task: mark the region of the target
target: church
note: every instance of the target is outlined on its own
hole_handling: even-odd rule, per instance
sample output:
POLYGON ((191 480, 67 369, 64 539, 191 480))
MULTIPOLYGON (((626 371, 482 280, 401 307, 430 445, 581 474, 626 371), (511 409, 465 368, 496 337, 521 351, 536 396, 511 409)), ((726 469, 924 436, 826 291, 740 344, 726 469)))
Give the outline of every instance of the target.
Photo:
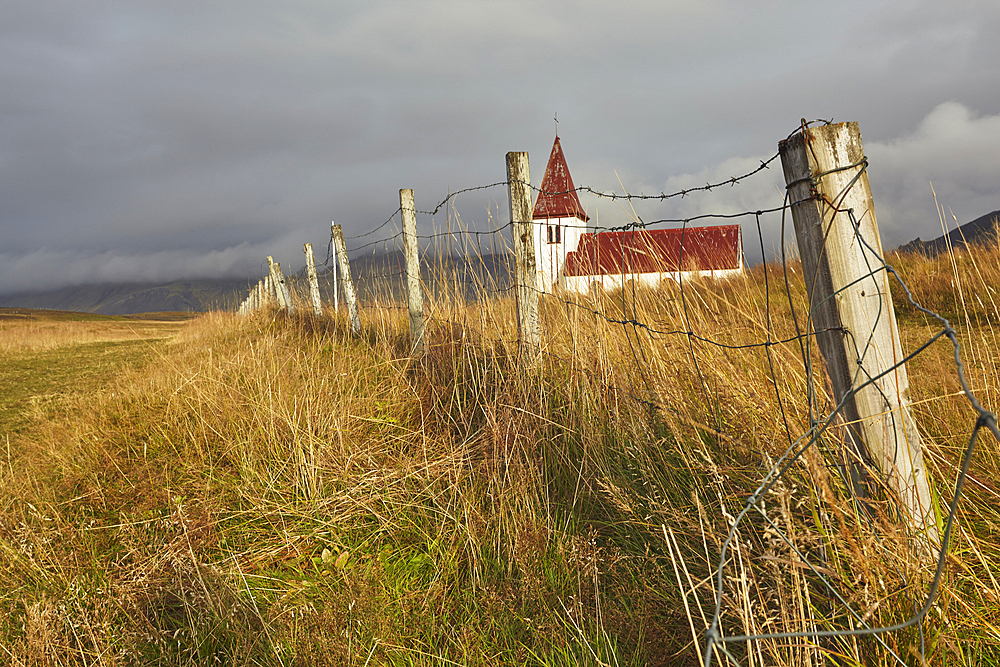
POLYGON ((599 232, 590 226, 568 168, 559 138, 556 136, 533 210, 533 233, 536 261, 538 290, 551 293, 557 289, 586 294, 596 283, 609 290, 623 288, 631 279, 640 285, 655 286, 665 279, 677 281, 698 276, 721 278, 739 274, 744 268, 740 225, 726 225, 672 229, 638 229, 620 232, 599 232))

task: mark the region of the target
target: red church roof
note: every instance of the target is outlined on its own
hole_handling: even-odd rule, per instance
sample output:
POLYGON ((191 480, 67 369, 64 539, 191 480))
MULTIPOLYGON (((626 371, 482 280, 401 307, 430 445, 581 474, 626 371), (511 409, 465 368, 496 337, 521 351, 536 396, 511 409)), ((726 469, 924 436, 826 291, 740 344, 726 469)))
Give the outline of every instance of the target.
POLYGON ((564 266, 564 276, 574 276, 638 274, 697 270, 702 271, 736 269, 741 267, 741 238, 739 225, 722 225, 710 227, 690 227, 685 229, 639 230, 582 235, 576 251, 568 253, 564 266))
POLYGON ((585 214, 566 163, 558 135, 554 143, 533 211, 533 219, 540 219, 570 217, 576 217, 584 221, 589 220, 589 216, 585 214))

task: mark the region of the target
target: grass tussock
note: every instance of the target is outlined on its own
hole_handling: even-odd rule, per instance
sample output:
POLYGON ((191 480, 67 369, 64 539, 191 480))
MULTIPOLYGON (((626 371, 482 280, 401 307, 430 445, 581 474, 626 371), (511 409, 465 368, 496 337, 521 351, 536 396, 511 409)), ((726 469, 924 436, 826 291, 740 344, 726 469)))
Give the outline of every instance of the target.
MULTIPOLYGON (((809 425, 808 383, 822 412, 830 409, 818 356, 804 363, 798 341, 751 348, 738 346, 794 338, 806 302, 800 269, 787 273, 759 266, 739 280, 594 295, 584 299, 542 299, 544 347, 538 368, 523 370, 510 299, 468 303, 439 288, 429 299, 426 357, 410 360, 406 309, 368 308, 361 337, 351 336, 341 315, 319 318, 263 313, 243 318, 215 313, 189 323, 141 369, 124 372, 95 395, 80 395, 9 441, 0 493, 0 649, 9 664, 472 665, 697 665, 715 605, 714 573, 731 523, 772 465, 809 425), (683 335, 689 331, 728 348, 683 335)), ((754 512, 739 526, 723 571, 721 627, 726 635, 849 629, 898 623, 914 615, 932 574, 885 506, 859 513, 838 473, 841 445, 834 431, 799 459, 763 499, 768 518, 754 512)), ((997 443, 983 439, 972 470, 940 596, 923 624, 876 638, 764 639, 727 646, 743 665, 900 664, 989 664, 1000 660, 997 443)), ((947 502, 974 416, 958 390, 949 346, 939 343, 910 364, 913 396, 937 493, 947 502)), ((989 406, 997 395, 992 320, 969 313, 962 339, 974 388, 989 406)), ((978 272, 957 275, 967 293, 984 294, 1000 284, 996 249, 973 250, 978 272)), ((901 274, 929 299, 940 296, 918 259, 899 258, 901 274)), ((904 347, 923 343, 934 324, 901 306, 904 347)))

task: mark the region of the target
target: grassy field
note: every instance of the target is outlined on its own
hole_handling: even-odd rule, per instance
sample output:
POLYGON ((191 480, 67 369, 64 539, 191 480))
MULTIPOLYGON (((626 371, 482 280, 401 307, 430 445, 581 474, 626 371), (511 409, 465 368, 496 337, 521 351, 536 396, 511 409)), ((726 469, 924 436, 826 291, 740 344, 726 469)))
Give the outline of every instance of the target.
MULTIPOLYGON (((737 345, 794 336, 789 301, 804 313, 801 271, 791 271, 789 300, 779 266, 754 268, 741 281, 690 284, 683 301, 675 290, 599 295, 574 307, 551 299, 542 302, 545 354, 537 372, 520 371, 511 301, 468 304, 432 297, 426 359, 410 361, 406 310, 365 309, 363 335, 350 336, 341 316, 289 318, 274 312, 243 318, 216 312, 185 323, 59 320, 49 334, 24 323, 0 328, 6 459, 0 482, 0 654, 12 665, 697 665, 715 603, 714 572, 731 521, 773 462, 808 427, 807 372, 796 343, 740 351, 615 324, 589 314, 588 308, 737 345)), ((840 445, 832 435, 805 455, 765 498, 773 525, 758 519, 741 525, 724 574, 722 625, 727 635, 857 628, 833 588, 872 626, 905 622, 922 602, 932 572, 883 507, 871 519, 858 515, 833 467, 840 445), (803 566, 802 557, 822 565, 819 574, 803 566)), ((973 463, 941 592, 924 623, 880 637, 766 640, 729 646, 742 665, 903 664, 1000 664, 1000 457, 997 442, 984 437, 973 463)), ((1000 289, 1000 251, 981 248, 958 259, 893 258, 918 299, 948 313, 959 327, 973 388, 988 407, 998 404, 995 289, 1000 289)), ((959 390, 949 344, 937 343, 910 364, 913 399, 934 484, 946 503, 975 417, 959 390)), ((936 325, 896 296, 904 348, 913 349, 932 334, 936 325)))
POLYGON ((142 317, 115 317, 85 313, 7 308, 0 308, 0 432, 8 436, 31 421, 43 418, 48 406, 104 385, 121 367, 148 362, 150 350, 176 333, 181 322, 192 317, 188 313, 148 314, 142 317))

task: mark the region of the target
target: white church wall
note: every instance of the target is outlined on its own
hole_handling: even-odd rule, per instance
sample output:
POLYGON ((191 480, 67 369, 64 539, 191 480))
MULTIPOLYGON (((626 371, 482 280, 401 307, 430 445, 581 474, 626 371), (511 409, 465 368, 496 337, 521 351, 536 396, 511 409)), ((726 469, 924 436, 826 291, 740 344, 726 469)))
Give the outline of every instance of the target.
POLYGON ((575 251, 583 235, 588 232, 587 222, 575 217, 533 220, 533 232, 536 255, 536 267, 538 274, 538 290, 545 292, 552 292, 553 288, 558 282, 568 253, 575 251), (559 242, 549 242, 549 227, 554 231, 558 227, 559 242))
POLYGON ((638 286, 656 287, 664 280, 670 280, 676 283, 681 281, 682 273, 684 281, 702 277, 717 279, 724 279, 740 275, 743 271, 742 267, 733 269, 710 270, 677 272, 655 272, 635 274, 595 275, 575 276, 562 276, 559 285, 565 291, 584 295, 589 293, 593 284, 597 284, 607 291, 625 288, 630 281, 634 280, 638 286))

